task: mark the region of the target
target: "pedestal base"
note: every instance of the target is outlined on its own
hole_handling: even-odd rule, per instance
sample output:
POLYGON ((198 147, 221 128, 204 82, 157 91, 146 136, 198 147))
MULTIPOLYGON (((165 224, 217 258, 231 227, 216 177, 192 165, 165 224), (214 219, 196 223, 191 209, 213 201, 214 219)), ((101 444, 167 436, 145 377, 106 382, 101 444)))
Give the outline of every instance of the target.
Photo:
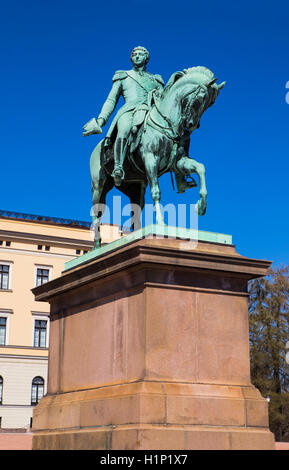
POLYGON ((37 434, 34 430, 33 449, 87 449, 120 450, 151 449, 158 450, 183 449, 274 449, 274 438, 268 430, 267 403, 254 387, 222 386, 214 385, 147 382, 134 383, 57 395, 46 396, 35 409, 34 420, 38 427, 37 434))
POLYGON ((40 450, 156 450, 275 450, 273 435, 267 430, 254 429, 248 430, 225 427, 177 426, 143 425, 136 426, 128 425, 108 428, 83 429, 71 431, 40 433, 33 437, 33 450, 40 450))

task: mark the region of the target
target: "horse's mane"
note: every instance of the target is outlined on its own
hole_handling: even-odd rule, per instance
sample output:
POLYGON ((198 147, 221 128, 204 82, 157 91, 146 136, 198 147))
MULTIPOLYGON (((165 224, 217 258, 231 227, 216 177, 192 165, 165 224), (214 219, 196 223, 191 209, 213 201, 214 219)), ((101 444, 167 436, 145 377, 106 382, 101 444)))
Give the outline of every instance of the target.
POLYGON ((215 78, 213 73, 207 68, 203 66, 197 66, 175 72, 170 78, 163 91, 163 95, 169 91, 178 80, 183 79, 187 79, 196 84, 197 85, 201 83, 206 84, 210 82, 215 78))

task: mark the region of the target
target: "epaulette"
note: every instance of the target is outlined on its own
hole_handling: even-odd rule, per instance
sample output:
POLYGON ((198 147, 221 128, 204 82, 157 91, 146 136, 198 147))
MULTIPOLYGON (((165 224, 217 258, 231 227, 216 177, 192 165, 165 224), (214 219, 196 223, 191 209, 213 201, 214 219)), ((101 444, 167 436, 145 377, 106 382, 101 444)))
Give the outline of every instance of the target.
POLYGON ((160 83, 164 86, 164 82, 162 76, 157 74, 158 75, 154 75, 154 78, 160 83))
POLYGON ((119 71, 116 71, 114 75, 112 80, 114 81, 112 82, 123 79, 127 77, 127 75, 126 71, 121 70, 117 70, 119 71))

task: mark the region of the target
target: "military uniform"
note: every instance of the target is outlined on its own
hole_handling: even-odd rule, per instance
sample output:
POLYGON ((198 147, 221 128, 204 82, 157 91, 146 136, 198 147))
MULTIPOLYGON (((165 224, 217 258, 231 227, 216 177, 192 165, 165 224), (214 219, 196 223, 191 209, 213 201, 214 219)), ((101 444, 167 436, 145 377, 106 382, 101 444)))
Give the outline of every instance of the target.
POLYGON ((119 110, 114 118, 107 134, 107 138, 111 138, 112 134, 119 119, 125 113, 130 113, 131 116, 127 116, 131 125, 137 125, 141 124, 143 118, 146 110, 151 104, 153 96, 154 90, 162 90, 164 85, 163 78, 159 75, 153 75, 145 71, 138 72, 133 69, 128 71, 117 71, 113 77, 113 86, 106 100, 98 117, 103 119, 105 123, 106 123, 113 112, 120 97, 122 95, 126 103, 119 110))

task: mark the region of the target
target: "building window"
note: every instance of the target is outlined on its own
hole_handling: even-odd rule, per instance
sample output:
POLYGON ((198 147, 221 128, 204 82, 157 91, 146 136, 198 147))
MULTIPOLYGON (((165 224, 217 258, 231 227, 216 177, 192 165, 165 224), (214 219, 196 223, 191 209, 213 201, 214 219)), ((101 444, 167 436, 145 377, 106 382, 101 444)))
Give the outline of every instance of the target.
POLYGON ((49 269, 47 269, 37 268, 36 279, 36 286, 39 286, 49 281, 49 269))
POLYGON ((0 405, 2 405, 3 395, 3 379, 1 375, 0 377, 0 405))
POLYGON ((50 246, 45 246, 45 251, 50 251, 50 246))
POLYGON ((47 321, 45 320, 35 320, 34 329, 34 347, 41 347, 45 348, 46 347, 47 329, 47 321))
POLYGON ((6 340, 7 322, 7 318, 5 317, 0 317, 0 345, 4 345, 6 344, 6 340))
POLYGON ((9 270, 10 266, 1 264, 0 267, 0 289, 4 290, 8 290, 9 288, 9 270))
POLYGON ((76 253, 77 255, 81 253, 81 250, 80 249, 76 249, 76 253))
POLYGON ((31 312, 33 317, 31 336, 32 334, 31 343, 35 348, 49 348, 49 313, 39 312, 31 312))
POLYGON ((11 246, 11 241, 6 241, 6 246, 9 247, 11 246))
POLYGON ((37 405, 39 401, 43 396, 44 392, 44 381, 42 377, 37 376, 36 378, 35 376, 32 382, 31 399, 31 405, 37 405))
POLYGON ((38 245, 37 248, 38 250, 42 250, 43 246, 42 245, 38 245))

